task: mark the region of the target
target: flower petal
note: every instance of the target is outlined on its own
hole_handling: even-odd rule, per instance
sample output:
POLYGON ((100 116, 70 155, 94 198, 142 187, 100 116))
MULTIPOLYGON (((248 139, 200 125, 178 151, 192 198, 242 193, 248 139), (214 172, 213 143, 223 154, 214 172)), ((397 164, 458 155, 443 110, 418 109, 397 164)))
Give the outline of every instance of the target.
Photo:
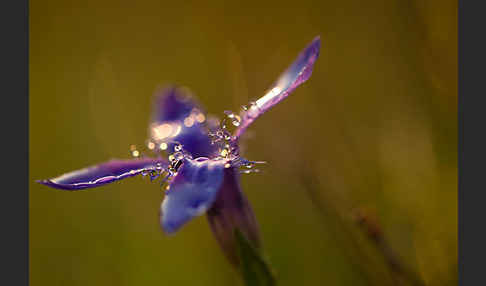
POLYGON ((318 36, 303 50, 292 64, 278 79, 265 95, 249 106, 248 110, 242 115, 242 121, 240 127, 234 132, 237 138, 241 136, 249 125, 257 118, 285 98, 298 86, 307 80, 311 75, 313 70, 313 66, 319 55, 320 47, 320 37, 318 36))
POLYGON ((167 161, 160 159, 145 158, 141 159, 119 160, 116 159, 97 165, 64 174, 55 178, 37 181, 37 182, 54 188, 66 190, 78 190, 96 187, 122 179, 140 174, 144 172, 157 171, 161 170, 167 166, 167 161))
POLYGON ((212 206, 207 213, 207 218, 213 232, 225 255, 232 264, 237 265, 239 264, 237 244, 235 233, 237 228, 256 249, 260 248, 261 244, 257 222, 251 207, 246 197, 240 188, 238 168, 228 168, 224 170, 224 180, 216 199, 212 206))
POLYGON ((204 157, 201 157, 194 160, 186 158, 177 173, 173 180, 161 206, 161 223, 163 230, 167 233, 172 233, 176 231, 187 222, 194 217, 202 214, 212 206, 217 194, 223 180, 224 160, 210 160, 204 157))
POLYGON ((215 147, 211 143, 206 125, 207 115, 192 98, 189 92, 183 88, 175 87, 169 87, 156 94, 152 119, 149 130, 151 140, 159 146, 165 146, 161 149, 167 149, 170 153, 174 152, 175 142, 182 144, 184 150, 188 152, 195 158, 205 156, 211 156, 215 151, 215 147))

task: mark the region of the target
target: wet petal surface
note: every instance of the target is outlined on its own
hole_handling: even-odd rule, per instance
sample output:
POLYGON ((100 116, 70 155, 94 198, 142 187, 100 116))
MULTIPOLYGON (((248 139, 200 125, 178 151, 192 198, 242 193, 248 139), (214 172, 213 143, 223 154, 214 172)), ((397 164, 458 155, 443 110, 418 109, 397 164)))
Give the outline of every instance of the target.
POLYGON ((205 156, 210 156, 214 153, 215 149, 208 136, 208 130, 206 125, 207 117, 204 111, 191 96, 190 92, 178 87, 169 87, 156 94, 154 102, 154 108, 151 122, 149 128, 150 139, 157 147, 170 153, 174 152, 174 148, 178 143, 182 145, 185 151, 189 152, 194 158, 205 156))
POLYGON ((167 161, 160 159, 144 158, 142 159, 120 160, 114 159, 110 161, 82 169, 70 172, 51 179, 36 181, 39 183, 55 188, 66 190, 78 190, 96 187, 122 179, 138 175, 144 172, 148 172, 161 170, 167 166, 167 161))
POLYGON ((257 118, 285 98, 298 86, 307 80, 312 74, 314 64, 319 55, 320 47, 320 37, 316 37, 299 55, 297 58, 278 79, 265 95, 260 98, 255 102, 249 105, 247 110, 242 115, 242 123, 235 133, 235 137, 240 137, 251 123, 257 118))

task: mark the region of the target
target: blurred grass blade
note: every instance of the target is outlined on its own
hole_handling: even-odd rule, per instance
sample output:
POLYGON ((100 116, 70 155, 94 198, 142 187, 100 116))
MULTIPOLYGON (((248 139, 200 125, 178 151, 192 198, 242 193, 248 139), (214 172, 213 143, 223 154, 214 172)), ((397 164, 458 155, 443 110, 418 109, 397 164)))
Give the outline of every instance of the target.
POLYGON ((240 258, 240 269, 243 278, 246 285, 250 286, 272 286, 276 285, 276 281, 274 276, 268 264, 262 256, 259 250, 252 246, 246 238, 239 230, 235 230, 235 234, 236 240, 238 246, 238 250, 240 258))

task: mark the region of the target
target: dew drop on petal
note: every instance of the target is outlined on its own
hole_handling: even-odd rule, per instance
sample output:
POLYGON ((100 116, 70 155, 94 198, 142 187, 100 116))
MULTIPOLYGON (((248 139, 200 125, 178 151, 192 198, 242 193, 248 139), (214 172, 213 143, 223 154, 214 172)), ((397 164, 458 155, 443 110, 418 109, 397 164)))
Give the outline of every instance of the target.
POLYGON ((155 171, 151 171, 149 175, 150 175, 150 180, 152 181, 156 179, 160 176, 160 173, 155 171))
POLYGON ((226 157, 228 154, 228 150, 227 149, 223 149, 220 154, 222 157, 226 157))
POLYGON ((190 117, 186 117, 184 120, 184 125, 189 128, 190 126, 191 128, 194 124, 194 120, 193 118, 189 116, 190 117))
POLYGON ((181 152, 176 152, 178 153, 174 153, 174 159, 177 160, 182 160, 184 158, 184 154, 181 152))
POLYGON ((201 113, 200 112, 197 116, 196 114, 196 121, 200 123, 203 123, 205 120, 205 115, 201 113))
POLYGON ((236 115, 234 115, 232 122, 233 125, 237 127, 240 125, 241 121, 241 120, 240 116, 236 115))
POLYGON ((224 111, 224 112, 228 118, 234 118, 235 116, 235 114, 231 111, 224 111))

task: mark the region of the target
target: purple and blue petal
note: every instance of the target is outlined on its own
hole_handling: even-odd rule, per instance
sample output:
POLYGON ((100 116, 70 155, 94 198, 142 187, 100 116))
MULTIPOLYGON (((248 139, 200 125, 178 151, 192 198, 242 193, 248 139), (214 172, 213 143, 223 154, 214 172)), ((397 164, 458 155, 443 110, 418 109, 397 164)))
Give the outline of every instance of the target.
POLYGON ((318 36, 303 50, 292 64, 278 79, 265 95, 249 106, 247 111, 242 114, 242 120, 241 124, 234 134, 237 139, 243 134, 246 129, 254 120, 288 96, 295 88, 307 80, 308 80, 312 73, 314 64, 319 55, 320 47, 320 37, 318 36))
POLYGON ((116 181, 141 174, 145 172, 158 172, 167 167, 167 162, 161 159, 143 158, 141 159, 120 160, 114 159, 110 161, 89 167, 79 170, 70 172, 51 179, 37 181, 37 182, 54 188, 66 190, 78 190, 96 187, 116 181))
POLYGON ((160 146, 160 144, 167 144, 167 151, 170 153, 174 152, 174 148, 178 143, 182 145, 185 151, 189 152, 194 158, 201 157, 210 157, 216 151, 208 135, 208 130, 206 124, 206 114, 184 88, 176 87, 169 87, 158 93, 155 98, 152 119, 149 129, 150 137, 151 141, 160 146))
POLYGON ((223 175, 225 160, 210 160, 204 157, 201 157, 194 160, 185 158, 176 175, 170 183, 170 187, 161 206, 161 223, 163 230, 167 233, 173 233, 194 217, 204 214, 212 205, 215 200, 223 180, 223 175))
MULTIPOLYGON (((207 213, 207 217, 212 230, 228 259, 235 265, 239 264, 235 234, 237 228, 255 248, 261 247, 258 225, 250 205, 240 188, 238 164, 232 161, 240 158, 226 159, 208 159, 218 157, 218 144, 212 144, 207 131, 217 131, 218 124, 209 124, 207 116, 184 88, 169 87, 156 95, 149 129, 151 142, 161 149, 173 154, 177 145, 181 144, 184 151, 190 154, 171 166, 165 160, 147 158, 127 160, 115 160, 65 174, 55 178, 37 182, 51 187, 67 190, 78 190, 95 187, 140 174, 150 174, 152 179, 168 169, 171 177, 168 190, 161 205, 160 222, 165 233, 174 233, 194 217, 207 213)), ((242 121, 231 140, 233 144, 238 144, 238 139, 252 122, 265 112, 288 96, 295 88, 304 82, 311 76, 314 63, 319 56, 320 38, 316 37, 299 55, 293 63, 278 79, 269 92, 255 102, 241 115, 242 121)))

